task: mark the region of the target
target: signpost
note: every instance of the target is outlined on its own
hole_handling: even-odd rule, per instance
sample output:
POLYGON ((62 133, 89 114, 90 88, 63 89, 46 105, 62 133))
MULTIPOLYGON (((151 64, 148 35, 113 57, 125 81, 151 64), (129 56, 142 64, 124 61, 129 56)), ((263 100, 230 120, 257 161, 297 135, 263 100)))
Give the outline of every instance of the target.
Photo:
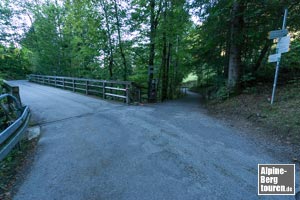
POLYGON ((277 82, 279 70, 280 65, 281 53, 285 53, 289 51, 290 37, 286 28, 287 9, 285 9, 283 22, 282 29, 283 30, 276 30, 269 32, 268 37, 270 39, 274 39, 278 38, 278 42, 276 48, 276 54, 270 55, 268 59, 268 62, 277 62, 276 64, 276 68, 273 86, 272 96, 271 100, 271 104, 273 104, 274 100, 277 82))

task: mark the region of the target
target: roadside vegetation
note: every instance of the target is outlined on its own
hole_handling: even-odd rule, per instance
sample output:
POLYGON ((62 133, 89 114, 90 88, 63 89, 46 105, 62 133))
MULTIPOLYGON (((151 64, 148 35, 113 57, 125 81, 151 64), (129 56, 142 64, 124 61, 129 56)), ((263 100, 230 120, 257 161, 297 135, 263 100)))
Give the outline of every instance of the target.
POLYGON ((8 200, 12 199, 15 187, 15 186, 19 184, 15 181, 21 181, 25 178, 24 175, 26 174, 24 170, 26 170, 30 165, 33 159, 33 155, 36 145, 38 139, 29 140, 22 140, 19 146, 13 149, 4 160, 0 161, 0 199, 3 200, 8 200))

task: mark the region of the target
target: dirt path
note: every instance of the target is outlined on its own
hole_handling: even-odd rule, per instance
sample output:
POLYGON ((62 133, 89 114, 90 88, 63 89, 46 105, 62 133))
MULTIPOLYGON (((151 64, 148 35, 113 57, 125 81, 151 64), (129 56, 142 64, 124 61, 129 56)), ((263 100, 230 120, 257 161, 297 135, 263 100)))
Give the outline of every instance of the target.
MULTIPOLYGON (((33 84, 23 81, 18 81, 21 92, 21 97, 24 103, 30 105, 35 121, 42 126, 42 135, 38 145, 34 163, 26 179, 21 185, 14 199, 26 200, 69 199, 106 199, 110 200, 135 199, 139 200, 146 199, 207 199, 211 200, 230 199, 259 199, 257 195, 257 163, 291 163, 287 158, 289 150, 282 147, 267 143, 232 129, 207 116, 199 106, 199 97, 193 93, 183 99, 160 104, 154 104, 142 106, 129 106, 122 104, 112 103, 62 90, 33 84)), ((264 196, 260 199, 295 199, 292 197, 264 196)), ((299 182, 298 176, 295 183, 299 182)))

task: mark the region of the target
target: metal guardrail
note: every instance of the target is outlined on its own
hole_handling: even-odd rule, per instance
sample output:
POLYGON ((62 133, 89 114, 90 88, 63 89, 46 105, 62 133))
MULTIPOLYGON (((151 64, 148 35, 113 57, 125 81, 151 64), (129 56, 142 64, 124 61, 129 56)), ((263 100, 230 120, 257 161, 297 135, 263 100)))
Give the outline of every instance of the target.
POLYGON ((133 94, 138 93, 137 89, 132 82, 128 81, 115 81, 99 80, 93 79, 77 78, 57 76, 52 76, 36 75, 32 74, 28 76, 29 81, 32 82, 56 87, 73 91, 74 92, 79 92, 83 93, 87 95, 96 95, 101 97, 104 99, 122 100, 128 104, 134 101, 140 101, 139 96, 133 94))
POLYGON ((18 99, 14 96, 10 94, 4 94, 0 96, 0 105, 2 109, 5 113, 5 115, 9 116, 9 113, 12 112, 16 115, 17 118, 4 130, 0 133, 0 161, 5 158, 14 147, 19 143, 21 139, 24 134, 29 122, 30 116, 30 111, 28 106, 23 107, 18 99), (5 100, 5 103, 1 102, 5 100))

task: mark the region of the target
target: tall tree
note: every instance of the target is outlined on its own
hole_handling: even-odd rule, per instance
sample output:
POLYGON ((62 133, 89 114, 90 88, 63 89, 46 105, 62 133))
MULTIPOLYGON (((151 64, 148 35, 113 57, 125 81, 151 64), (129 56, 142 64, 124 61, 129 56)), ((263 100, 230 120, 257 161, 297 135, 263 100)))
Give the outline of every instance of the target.
POLYGON ((57 7, 57 5, 51 3, 46 6, 36 8, 35 16, 35 20, 31 28, 22 42, 24 46, 33 52, 32 61, 36 71, 46 73, 51 75, 54 74, 60 74, 62 69, 60 67, 60 44, 61 41, 57 26, 58 27, 60 22, 57 17, 61 11, 61 7, 57 7))
POLYGON ((114 0, 114 5, 115 13, 116 23, 118 39, 120 53, 122 58, 124 68, 123 77, 124 81, 126 81, 127 80, 127 76, 128 70, 126 58, 123 46, 123 42, 121 38, 121 25, 120 20, 119 11, 117 3, 117 0, 114 0))
POLYGON ((109 76, 111 80, 113 76, 114 54, 113 51, 112 32, 110 25, 111 24, 109 18, 108 7, 107 2, 104 2, 104 0, 100 0, 100 4, 104 12, 104 16, 105 22, 106 32, 108 44, 109 54, 108 52, 109 60, 109 67, 108 65, 109 71, 109 76))
POLYGON ((7 0, 5 0, 0 2, 0 44, 6 43, 8 41, 11 34, 9 32, 11 29, 12 24, 11 23, 11 19, 13 14, 11 9, 10 9, 8 5, 9 5, 9 1, 7 0))
POLYGON ((155 101, 156 97, 155 92, 156 94, 156 87, 153 83, 153 73, 150 71, 154 69, 155 48, 155 43, 157 28, 159 21, 160 14, 162 9, 162 0, 159 1, 158 5, 157 5, 155 0, 150 0, 149 6, 150 12, 150 35, 149 33, 150 43, 149 57, 148 64, 149 77, 148 84, 148 101, 155 101))
POLYGON ((232 91, 239 91, 241 84, 240 80, 241 76, 241 65, 242 49, 241 49, 244 41, 243 34, 244 19, 243 18, 244 6, 239 0, 235 0, 233 3, 232 10, 231 22, 230 35, 230 48, 229 57, 228 78, 228 86, 231 92, 232 91))

